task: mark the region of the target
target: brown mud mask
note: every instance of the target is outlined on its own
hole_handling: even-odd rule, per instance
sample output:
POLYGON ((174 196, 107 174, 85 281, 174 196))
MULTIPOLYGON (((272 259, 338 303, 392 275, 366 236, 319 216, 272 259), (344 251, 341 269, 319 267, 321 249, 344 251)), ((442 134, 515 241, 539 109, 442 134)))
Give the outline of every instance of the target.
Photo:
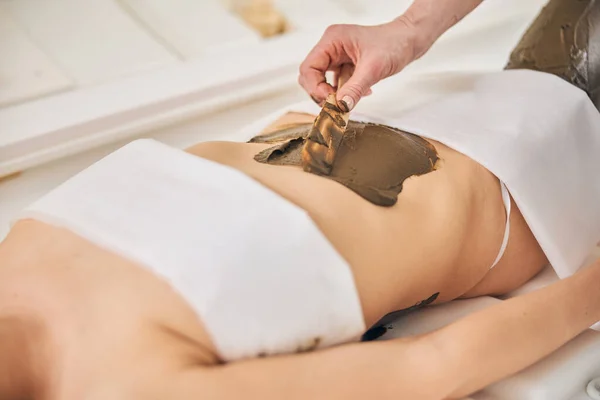
MULTIPOLYGON (((402 190, 404 181, 409 177, 422 175, 434 171, 439 158, 436 149, 432 144, 420 137, 382 125, 349 121, 330 174, 323 177, 340 183, 375 205, 384 206, 393 206, 397 201, 397 196, 402 190)), ((302 166, 301 154, 304 143, 311 130, 312 124, 300 124, 252 138, 249 143, 273 143, 277 145, 259 152, 254 159, 259 162, 274 165, 302 166)))
POLYGON ((551 0, 534 21, 510 56, 506 69, 530 69, 549 73, 558 76, 585 91, 600 111, 600 0, 551 0))

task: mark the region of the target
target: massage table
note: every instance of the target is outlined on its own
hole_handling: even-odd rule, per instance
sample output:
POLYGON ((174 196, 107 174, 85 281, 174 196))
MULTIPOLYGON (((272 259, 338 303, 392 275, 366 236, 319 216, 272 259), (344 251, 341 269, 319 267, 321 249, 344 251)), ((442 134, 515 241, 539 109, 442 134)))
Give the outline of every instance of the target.
MULTIPOLYGON (((18 48, 23 58, 20 63, 0 65, 0 78, 10 78, 14 84, 0 89, 0 176, 22 173, 0 180, 0 240, 8 231, 8 223, 18 210, 89 165, 136 137, 150 137, 180 148, 205 140, 247 140, 239 132, 244 125, 285 105, 307 99, 295 83, 298 64, 328 24, 336 22, 376 23, 404 10, 410 1, 392 0, 318 0, 320 10, 330 10, 315 16, 305 4, 307 0, 275 0, 297 28, 285 37, 265 42, 220 12, 211 1, 212 10, 222 18, 214 30, 227 26, 235 35, 224 35, 211 47, 205 38, 190 40, 193 25, 189 19, 178 25, 182 31, 174 30, 178 10, 198 13, 196 5, 204 2, 175 0, 169 13, 162 13, 163 2, 151 0, 55 0, 43 4, 62 23, 73 17, 48 8, 50 3, 65 7, 93 7, 112 19, 121 36, 109 38, 117 49, 99 49, 77 42, 61 47, 64 34, 46 20, 39 22, 36 8, 41 4, 32 0, 9 1, 0 4, 0 51, 6 55, 18 48), (87 64, 72 55, 78 53, 97 56, 110 50, 122 55, 119 65, 87 64), (233 68, 226 64, 243 58, 248 61, 245 69, 233 68), (140 19, 147 29, 131 22, 132 15, 140 19), (136 51, 130 54, 122 52, 121 44, 136 51), (58 58, 69 68, 61 68, 52 61, 58 58), (35 28, 25 35, 23 27, 35 28), (20 65, 32 65, 36 68, 24 69, 20 65)), ((510 51, 545 0, 487 0, 481 7, 445 35, 426 56, 411 65, 402 73, 376 86, 374 95, 359 104, 357 111, 368 113, 393 100, 397 103, 394 112, 410 108, 456 90, 467 84, 478 74, 501 69, 510 51)), ((600 332, 588 330, 542 361, 471 396, 471 400, 594 400, 600 398, 587 384, 600 375, 600 332)), ((544 286, 558 279, 549 266, 528 284, 503 298, 484 297, 454 302, 417 311, 395 322, 382 340, 432 331, 470 313, 530 290, 544 286)), ((80 23, 85 38, 97 38, 99 26, 80 23)), ((590 261, 600 257, 600 247, 590 255, 590 261)))

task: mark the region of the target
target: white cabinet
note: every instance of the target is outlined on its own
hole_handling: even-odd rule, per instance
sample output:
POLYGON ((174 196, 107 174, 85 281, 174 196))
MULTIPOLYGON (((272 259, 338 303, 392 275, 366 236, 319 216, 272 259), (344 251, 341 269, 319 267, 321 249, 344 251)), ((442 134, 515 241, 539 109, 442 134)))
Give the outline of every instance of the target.
POLYGON ((0 107, 18 103, 41 96, 65 90, 72 87, 72 82, 46 54, 34 44, 24 31, 0 4, 0 107))
POLYGON ((176 57, 157 41, 113 0, 9 0, 2 3, 37 45, 79 85, 96 84, 109 81, 123 76, 159 68, 176 61, 176 57))
POLYGON ((253 45, 260 44, 261 36, 223 6, 220 0, 118 0, 124 7, 129 10, 132 16, 139 21, 164 45, 183 60, 203 56, 208 49, 214 48, 253 45))

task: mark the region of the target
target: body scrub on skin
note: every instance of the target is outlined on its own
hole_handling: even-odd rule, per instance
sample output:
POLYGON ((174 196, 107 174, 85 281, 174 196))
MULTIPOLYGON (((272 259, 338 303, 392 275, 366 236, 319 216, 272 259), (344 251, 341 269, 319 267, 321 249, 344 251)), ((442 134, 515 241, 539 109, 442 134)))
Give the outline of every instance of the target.
POLYGON ((600 0, 551 0, 540 13, 511 54, 506 69, 531 69, 556 75, 585 91, 599 110, 600 106, 600 0))
MULTIPOLYGON (((423 175, 435 170, 439 159, 436 149, 432 144, 421 137, 382 125, 350 121, 338 150, 335 161, 329 175, 320 175, 342 184, 370 202, 379 206, 393 206, 397 201, 398 194, 402 191, 403 183, 408 177, 423 175)), ((259 152, 255 157, 256 161, 273 165, 302 166, 301 151, 312 126, 312 124, 298 124, 255 137, 249 141, 253 143, 273 143, 277 145, 259 152)))

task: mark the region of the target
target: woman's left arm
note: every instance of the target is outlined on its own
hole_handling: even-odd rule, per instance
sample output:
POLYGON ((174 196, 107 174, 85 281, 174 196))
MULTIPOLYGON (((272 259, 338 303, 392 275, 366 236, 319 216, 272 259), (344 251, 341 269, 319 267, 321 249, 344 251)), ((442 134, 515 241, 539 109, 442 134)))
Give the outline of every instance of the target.
POLYGON ((600 320, 600 258, 594 264, 570 277, 538 290, 503 302, 468 316, 433 333, 424 338, 435 348, 441 361, 449 371, 461 371, 452 381, 454 387, 449 398, 460 398, 519 371, 548 355, 600 320))
POLYGON ((461 398, 534 363, 558 348, 600 319, 600 259, 592 266, 566 279, 534 292, 508 300, 468 316, 437 331, 416 338, 352 344, 306 354, 290 355, 238 362, 189 372, 175 386, 180 392, 176 397, 182 399, 259 399, 263 400, 294 399, 342 399, 347 400, 371 398, 376 393, 378 400, 403 398, 440 400, 450 398, 461 398))

